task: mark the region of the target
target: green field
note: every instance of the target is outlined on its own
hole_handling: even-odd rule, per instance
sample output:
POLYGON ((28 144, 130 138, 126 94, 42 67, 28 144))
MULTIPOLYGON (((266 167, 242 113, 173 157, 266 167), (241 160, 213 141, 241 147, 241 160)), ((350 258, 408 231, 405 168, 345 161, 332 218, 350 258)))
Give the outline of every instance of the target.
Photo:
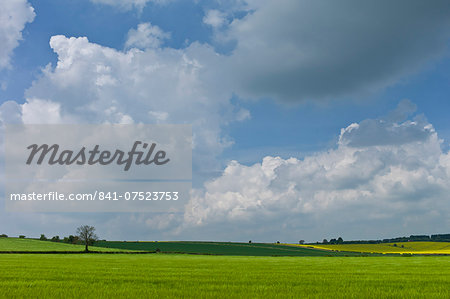
MULTIPOLYGON (((103 241, 96 242, 95 246, 89 246, 89 251, 96 251, 107 252, 114 251, 118 252, 123 251, 149 251, 154 252, 158 250, 162 253, 179 253, 196 254, 219 255, 263 256, 358 256, 362 254, 358 253, 332 252, 329 251, 274 244, 255 243, 251 244, 245 243, 217 242, 124 242, 103 241)), ((76 245, 31 239, 7 238, 0 238, 0 252, 45 252, 84 251, 84 245, 76 245)))
POLYGON ((402 253, 403 254, 445 254, 450 255, 450 242, 428 242, 403 242, 391 243, 369 244, 341 244, 337 245, 325 244, 303 245, 298 245, 292 244, 293 246, 305 248, 310 247, 318 249, 338 251, 355 252, 394 254, 402 253))
POLYGON ((332 252, 330 251, 299 247, 290 246, 278 244, 262 243, 243 243, 221 242, 134 242, 108 241, 96 242, 96 246, 108 248, 112 248, 128 250, 156 251, 158 248, 161 253, 182 253, 199 254, 222 255, 257 256, 348 256, 362 255, 359 253, 332 252))
MULTIPOLYGON (((0 252, 21 251, 62 251, 84 251, 85 249, 84 245, 76 245, 46 241, 43 241, 31 239, 9 238, 0 238, 0 252)), ((94 247, 90 246, 88 250, 95 251, 122 251, 118 249, 116 250, 100 247, 94 247)))
POLYGON ((63 298, 151 298, 155 297, 224 298, 286 297, 345 298, 450 298, 450 257, 273 257, 206 256, 153 254, 141 255, 103 255, 93 254, 75 255, 47 254, 43 255, 9 254, 0 256, 0 297, 9 298, 19 297, 34 298, 58 297, 63 298))
MULTIPOLYGON (((89 247, 91 251, 109 252, 112 251, 148 251, 153 252, 158 251, 162 253, 181 253, 194 254, 217 255, 260 256, 353 256, 406 253, 409 254, 450 254, 450 243, 446 242, 413 242, 395 243, 369 244, 355 244, 327 245, 323 244, 307 245, 262 243, 205 242, 133 242, 111 241, 101 241, 89 247)), ((0 238, 0 252, 45 252, 84 251, 84 246, 30 239, 8 238, 0 238)))
MULTIPOLYGON (((89 247, 94 251, 130 251, 135 250, 154 251, 159 248, 160 254, 131 255, 127 254, 0 254, 0 298, 22 297, 33 298, 57 297, 78 298, 82 297, 91 298, 115 297, 128 298, 142 297, 239 298, 270 297, 360 298, 364 297, 419 298, 448 298, 450 294, 450 257, 444 256, 427 257, 423 256, 375 256, 365 257, 358 253, 350 253, 278 244, 214 242, 97 242, 98 247, 89 247), (174 254, 163 254, 164 252, 202 254, 208 255, 174 254)), ((85 246, 27 239, 0 238, 0 251, 83 251, 85 246)), ((408 244, 418 250, 432 247, 436 250, 446 245, 442 244, 428 244, 408 244)))

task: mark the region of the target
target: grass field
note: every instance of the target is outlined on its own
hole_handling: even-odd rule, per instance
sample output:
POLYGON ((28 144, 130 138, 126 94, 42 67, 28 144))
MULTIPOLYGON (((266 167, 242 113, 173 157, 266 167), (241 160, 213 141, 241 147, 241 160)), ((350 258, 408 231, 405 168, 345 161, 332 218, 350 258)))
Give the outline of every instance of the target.
POLYGON ((359 252, 372 253, 395 253, 418 254, 450 254, 450 242, 399 242, 397 243, 391 243, 369 244, 350 244, 330 245, 326 244, 308 245, 299 245, 291 244, 300 247, 305 248, 309 247, 313 247, 319 249, 343 251, 359 252))
POLYGON ((0 297, 7 298, 21 297, 32 298, 118 298, 162 298, 166 297, 213 298, 295 297, 336 298, 450 298, 450 257, 389 257, 262 257, 208 256, 152 254, 148 255, 98 255, 94 254, 76 255, 45 254, 25 255, 8 254, 0 256, 0 297))
POLYGON ((111 241, 96 242, 96 246, 108 248, 114 248, 126 250, 133 250, 154 251, 158 249, 163 253, 182 253, 201 254, 224 255, 257 256, 346 256, 362 255, 359 253, 354 253, 334 252, 300 247, 296 247, 278 244, 260 243, 243 243, 221 242, 133 242, 111 241))
MULTIPOLYGON (((7 238, 0 238, 0 252, 17 251, 80 251, 84 251, 85 247, 82 245, 75 245, 63 243, 59 243, 47 241, 43 241, 31 239, 7 238)), ((119 249, 112 249, 100 247, 94 247, 90 246, 88 250, 97 251, 122 251, 119 249)))

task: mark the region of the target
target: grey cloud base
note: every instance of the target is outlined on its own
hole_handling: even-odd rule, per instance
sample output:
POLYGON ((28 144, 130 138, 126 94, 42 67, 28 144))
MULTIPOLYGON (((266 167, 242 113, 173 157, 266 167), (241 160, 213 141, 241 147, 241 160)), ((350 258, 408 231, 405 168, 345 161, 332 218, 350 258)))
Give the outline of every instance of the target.
POLYGON ((234 76, 237 90, 241 95, 254 98, 263 97, 271 97, 285 101, 324 100, 370 93, 394 84, 400 79, 414 73, 428 62, 442 55, 447 48, 447 42, 450 35, 450 3, 444 0, 432 1, 410 0, 392 1, 314 1, 282 0, 278 1, 248 1, 251 12, 242 19, 235 19, 221 33, 223 39, 236 41, 236 46, 229 58, 230 64, 229 72, 234 76))

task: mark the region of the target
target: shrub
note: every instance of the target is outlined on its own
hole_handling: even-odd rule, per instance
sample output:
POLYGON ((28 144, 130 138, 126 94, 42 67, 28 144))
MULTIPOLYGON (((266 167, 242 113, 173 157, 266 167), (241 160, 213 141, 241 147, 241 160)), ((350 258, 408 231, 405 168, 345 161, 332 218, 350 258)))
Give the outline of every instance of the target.
POLYGON ((78 236, 69 235, 69 237, 64 238, 65 241, 64 242, 71 244, 77 244, 79 240, 78 236))
POLYGON ((0 237, 1 238, 7 238, 9 237, 5 234, 1 234, 0 237))
POLYGON ((47 239, 45 235, 43 234, 41 234, 40 239, 42 241, 46 241, 47 239))
POLYGON ((19 235, 20 240, 21 239, 24 239, 25 237, 25 235, 19 235))

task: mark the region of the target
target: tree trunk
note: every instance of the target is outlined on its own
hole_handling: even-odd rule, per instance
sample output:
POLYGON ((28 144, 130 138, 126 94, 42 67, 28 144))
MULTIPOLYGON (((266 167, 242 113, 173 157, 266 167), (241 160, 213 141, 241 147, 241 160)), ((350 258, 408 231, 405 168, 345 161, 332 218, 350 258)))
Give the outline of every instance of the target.
POLYGON ((85 252, 88 252, 88 244, 86 241, 85 246, 85 252))

